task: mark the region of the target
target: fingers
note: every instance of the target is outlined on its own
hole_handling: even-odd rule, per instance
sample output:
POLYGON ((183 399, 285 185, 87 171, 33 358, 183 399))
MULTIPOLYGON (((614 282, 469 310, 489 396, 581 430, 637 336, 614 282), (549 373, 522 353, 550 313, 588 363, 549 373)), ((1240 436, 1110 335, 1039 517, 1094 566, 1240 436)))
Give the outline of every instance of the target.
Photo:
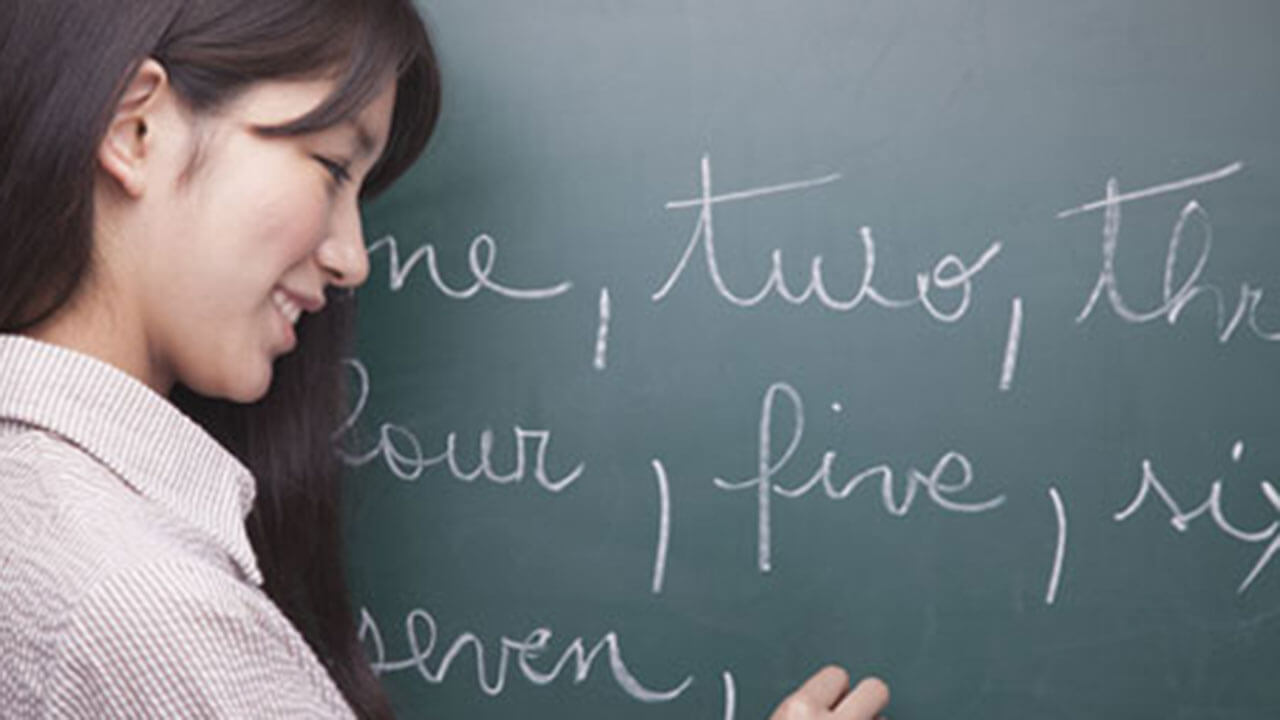
POLYGON ((771 720, 886 720, 885 716, 879 714, 889 703, 889 691, 887 686, 880 678, 868 677, 861 680, 853 690, 849 690, 849 674, 839 666, 830 665, 823 668, 811 677, 798 689, 784 700, 771 716, 771 720))
POLYGON ((823 668, 807 680, 795 694, 808 700, 813 707, 824 709, 832 709, 849 690, 849 675, 844 669, 834 665, 830 665, 823 668))
POLYGON ((888 705, 890 695, 888 687, 881 679, 874 677, 866 677, 860 681, 854 689, 834 708, 833 717, 838 720, 872 720, 879 717, 879 713, 888 705))

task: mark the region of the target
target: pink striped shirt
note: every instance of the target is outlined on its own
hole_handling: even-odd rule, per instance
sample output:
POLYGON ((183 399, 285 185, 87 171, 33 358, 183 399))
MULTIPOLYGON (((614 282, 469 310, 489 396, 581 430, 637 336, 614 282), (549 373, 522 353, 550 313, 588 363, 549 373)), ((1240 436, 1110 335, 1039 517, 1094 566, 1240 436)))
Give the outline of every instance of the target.
POLYGON ((119 369, 87 356, 20 336, 0 335, 0 715, 6 718, 352 717, 351 711, 306 642, 260 588, 262 579, 243 523, 254 499, 254 478, 236 458, 164 398, 119 369))

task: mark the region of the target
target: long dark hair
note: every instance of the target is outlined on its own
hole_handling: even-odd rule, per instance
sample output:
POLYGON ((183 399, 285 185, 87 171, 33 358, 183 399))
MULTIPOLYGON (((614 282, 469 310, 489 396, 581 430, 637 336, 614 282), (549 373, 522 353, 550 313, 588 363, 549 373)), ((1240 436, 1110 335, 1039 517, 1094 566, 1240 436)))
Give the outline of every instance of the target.
MULTIPOLYGON (((439 76, 426 29, 409 0, 5 0, 0 3, 0 282, 0 332, 24 332, 52 317, 73 295, 91 268, 96 151, 123 91, 142 60, 152 56, 164 66, 178 95, 197 113, 213 110, 253 82, 336 72, 336 89, 319 107, 286 125, 258 129, 266 134, 295 135, 329 127, 357 113, 372 98, 387 71, 397 76, 397 96, 387 148, 362 186, 362 198, 376 194, 407 169, 424 148, 439 113, 439 76)), ((259 493, 247 529, 264 575, 266 592, 301 632, 360 717, 391 717, 391 709, 359 646, 343 571, 337 507, 340 469, 330 441, 347 405, 342 359, 349 353, 354 300, 344 292, 332 293, 325 311, 299 321, 297 351, 277 360, 271 389, 259 403, 243 405, 202 397, 178 385, 171 399, 213 434, 256 475, 259 493)))

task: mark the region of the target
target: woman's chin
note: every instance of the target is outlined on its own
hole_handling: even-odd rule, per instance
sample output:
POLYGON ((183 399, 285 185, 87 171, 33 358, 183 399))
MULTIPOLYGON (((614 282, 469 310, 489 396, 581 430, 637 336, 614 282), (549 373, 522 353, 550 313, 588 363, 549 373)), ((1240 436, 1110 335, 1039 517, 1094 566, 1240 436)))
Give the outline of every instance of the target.
POLYGON ((239 372, 210 383, 189 383, 188 388, 203 396, 241 404, 252 404, 262 399, 269 391, 272 378, 272 365, 265 362, 261 368, 254 368, 255 372, 250 372, 251 368, 247 367, 239 368, 239 372))
POLYGON ((227 399, 244 404, 254 403, 262 399, 268 392, 271 386, 272 374, 271 366, 269 363, 263 372, 255 378, 244 378, 242 385, 236 387, 227 399))

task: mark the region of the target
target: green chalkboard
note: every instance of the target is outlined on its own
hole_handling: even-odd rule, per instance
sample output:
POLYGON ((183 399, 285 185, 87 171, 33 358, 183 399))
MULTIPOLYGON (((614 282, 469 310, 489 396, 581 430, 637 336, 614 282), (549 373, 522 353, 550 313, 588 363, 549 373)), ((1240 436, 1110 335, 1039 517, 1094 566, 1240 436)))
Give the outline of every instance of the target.
POLYGON ((404 718, 759 718, 822 662, 883 675, 894 687, 893 718, 1280 718, 1280 387, 1280 5, 1269 1, 759 0, 427 0, 448 90, 441 125, 428 154, 397 187, 366 209, 372 276, 361 292, 351 418, 339 441, 352 472, 345 487, 351 572, 366 645, 404 718))

